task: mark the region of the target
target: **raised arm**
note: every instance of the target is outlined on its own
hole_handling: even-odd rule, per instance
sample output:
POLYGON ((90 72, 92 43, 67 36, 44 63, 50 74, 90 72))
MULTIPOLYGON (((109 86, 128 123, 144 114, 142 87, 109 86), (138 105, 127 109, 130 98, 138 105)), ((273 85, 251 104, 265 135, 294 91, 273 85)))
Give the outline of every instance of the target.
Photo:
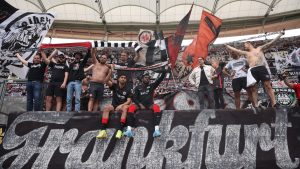
POLYGON ((228 49, 238 54, 242 55, 246 55, 248 53, 245 51, 240 50, 228 45, 225 45, 227 49, 228 49))
POLYGON ((43 60, 47 65, 49 64, 53 57, 54 56, 56 55, 58 51, 57 50, 56 48, 47 59, 47 57, 44 51, 42 49, 41 53, 43 60))
POLYGON ((169 69, 169 65, 166 65, 164 68, 164 69, 160 76, 152 85, 155 90, 163 80, 165 78, 166 74, 169 69))
POLYGON ((135 57, 133 59, 135 63, 138 61, 141 56, 140 51, 141 50, 137 51, 135 57))
POLYGON ((280 32, 278 36, 274 39, 269 42, 264 44, 264 45, 257 47, 260 48, 262 50, 264 50, 270 47, 270 45, 271 45, 276 41, 282 36, 284 35, 284 31, 280 32))
POLYGON ((91 49, 88 49, 88 51, 86 55, 84 56, 83 60, 80 65, 82 67, 84 67, 86 65, 87 61, 91 54, 91 49))
POLYGON ((92 48, 91 54, 92 60, 94 64, 97 63, 97 62, 96 56, 97 48, 92 48))
POLYGON ((16 57, 25 65, 28 66, 28 61, 27 61, 18 53, 16 53, 16 57))

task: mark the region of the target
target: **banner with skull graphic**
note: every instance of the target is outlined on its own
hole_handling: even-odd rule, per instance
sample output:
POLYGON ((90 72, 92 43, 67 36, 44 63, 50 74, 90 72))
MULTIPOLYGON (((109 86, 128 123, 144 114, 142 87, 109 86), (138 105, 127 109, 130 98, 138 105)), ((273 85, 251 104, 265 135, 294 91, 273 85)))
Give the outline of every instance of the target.
POLYGON ((27 12, 21 11, 13 7, 6 2, 1 0, 0 5, 0 12, 1 16, 0 23, 0 78, 4 78, 11 73, 13 73, 17 76, 21 78, 25 78, 27 73, 27 67, 23 66, 21 62, 15 57, 15 53, 17 52, 21 54, 25 60, 31 61, 33 56, 37 51, 47 33, 51 26, 54 20, 54 15, 50 13, 37 13, 27 12))

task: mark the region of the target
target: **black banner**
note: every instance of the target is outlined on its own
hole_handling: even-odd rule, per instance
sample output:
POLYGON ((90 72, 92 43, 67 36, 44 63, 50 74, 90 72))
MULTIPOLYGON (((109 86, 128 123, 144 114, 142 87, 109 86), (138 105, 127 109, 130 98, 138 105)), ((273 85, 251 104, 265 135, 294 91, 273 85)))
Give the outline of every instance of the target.
POLYGON ((99 129, 99 114, 95 113, 40 112, 36 113, 29 112, 9 114, 8 126, 3 142, 0 148, 0 168, 68 168, 72 169, 77 168, 115 168, 188 168, 192 169, 201 168, 206 169, 261 168, 265 169, 286 168, 299 168, 300 146, 300 113, 290 109, 281 109, 276 111, 272 109, 268 109, 260 114, 255 114, 250 110, 213 110, 191 111, 163 111, 160 127, 163 136, 153 139, 152 134, 154 127, 152 122, 153 114, 149 111, 142 111, 135 114, 136 120, 136 126, 134 130, 134 138, 128 138, 124 137, 117 141, 114 136, 115 128, 119 118, 119 114, 112 114, 108 131, 108 138, 101 140, 95 138, 99 129))

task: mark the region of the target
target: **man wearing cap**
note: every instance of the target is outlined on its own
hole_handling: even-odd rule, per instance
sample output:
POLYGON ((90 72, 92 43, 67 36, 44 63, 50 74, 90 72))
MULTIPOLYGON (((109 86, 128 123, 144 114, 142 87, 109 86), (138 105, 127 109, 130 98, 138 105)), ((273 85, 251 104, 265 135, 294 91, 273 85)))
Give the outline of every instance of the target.
POLYGON ((134 124, 134 113, 138 110, 152 110, 154 113, 154 118, 155 130, 153 134, 153 137, 159 137, 161 134, 159 127, 161 116, 160 106, 156 104, 154 104, 154 98, 153 100, 155 90, 163 80, 165 77, 168 66, 166 66, 161 74, 159 78, 157 78, 155 82, 151 83, 150 82, 150 76, 146 71, 142 76, 142 84, 138 86, 135 87, 133 94, 133 100, 134 104, 131 104, 128 109, 127 124, 128 124, 127 129, 124 133, 124 135, 128 137, 132 137, 133 135, 132 131, 131 129, 134 124))
POLYGON ((198 95, 200 107, 200 109, 204 109, 204 94, 207 93, 208 99, 208 108, 213 109, 215 108, 214 98, 214 94, 213 75, 215 71, 213 67, 209 65, 205 65, 204 62, 205 61, 203 57, 200 57, 199 60, 199 66, 193 69, 193 70, 190 74, 188 79, 190 83, 196 87, 198 87, 198 95))
POLYGON ((74 55, 75 61, 70 64, 68 72, 68 79, 67 92, 66 103, 67 111, 72 111, 72 102, 74 94, 75 91, 75 107, 74 111, 80 111, 80 105, 81 89, 82 81, 84 78, 84 67, 87 62, 87 61, 90 56, 90 48, 82 61, 80 60, 82 57, 82 53, 78 52, 74 53, 73 57, 74 55))
POLYGON ((65 90, 67 82, 68 76, 68 68, 65 63, 65 57, 63 53, 62 53, 58 55, 58 59, 57 60, 53 60, 52 58, 51 62, 47 57, 45 60, 46 63, 49 63, 49 65, 48 65, 51 69, 51 79, 48 85, 48 87, 46 91, 46 111, 51 111, 52 105, 52 100, 55 95, 56 99, 56 111, 61 111, 62 107, 62 98, 66 96, 65 95, 66 91, 65 90))
POLYGON ((90 96, 88 104, 88 111, 98 111, 100 102, 101 98, 102 99, 104 92, 104 85, 110 78, 112 73, 109 65, 106 64, 107 60, 107 56, 106 54, 102 54, 97 57, 96 56, 96 52, 97 52, 96 48, 93 48, 92 50, 92 54, 91 54, 94 66, 93 67, 92 76, 90 81, 89 96, 90 96))
POLYGON ((112 100, 112 104, 105 105, 102 116, 101 123, 101 128, 98 135, 97 134, 97 138, 106 138, 107 134, 106 130, 109 120, 109 113, 114 111, 122 113, 120 120, 120 124, 117 128, 116 138, 119 139, 122 137, 122 129, 124 126, 126 121, 127 111, 128 108, 131 103, 131 98, 132 94, 131 93, 131 89, 126 85, 127 79, 126 75, 124 74, 119 74, 117 79, 117 83, 111 82, 113 81, 108 81, 106 84, 108 85, 110 89, 113 93, 112 100))

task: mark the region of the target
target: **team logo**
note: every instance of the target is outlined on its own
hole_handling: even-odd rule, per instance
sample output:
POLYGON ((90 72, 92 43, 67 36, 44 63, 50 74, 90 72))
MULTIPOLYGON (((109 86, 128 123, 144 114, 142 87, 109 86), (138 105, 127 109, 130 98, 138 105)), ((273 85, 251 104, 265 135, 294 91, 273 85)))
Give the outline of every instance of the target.
POLYGON ((138 41, 143 44, 145 45, 152 39, 153 33, 152 31, 148 30, 143 30, 139 33, 138 37, 138 41))
POLYGON ((291 94, 287 93, 280 92, 276 94, 276 98, 277 102, 281 105, 288 106, 292 104, 293 100, 293 96, 291 94))

